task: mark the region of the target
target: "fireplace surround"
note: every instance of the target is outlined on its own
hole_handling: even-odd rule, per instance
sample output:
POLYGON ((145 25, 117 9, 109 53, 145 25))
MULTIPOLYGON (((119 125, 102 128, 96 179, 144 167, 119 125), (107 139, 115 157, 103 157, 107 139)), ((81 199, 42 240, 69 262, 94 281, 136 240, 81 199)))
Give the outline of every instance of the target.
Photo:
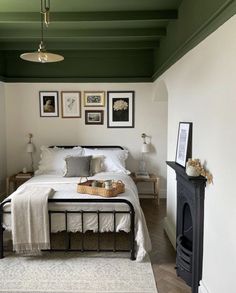
POLYGON ((199 282, 202 277, 203 240, 204 212, 204 202, 205 192, 206 178, 202 176, 195 177, 191 177, 186 174, 185 169, 174 162, 167 162, 168 166, 175 170, 177 183, 177 210, 176 233, 176 269, 177 275, 181 277, 192 289, 192 293, 198 293, 199 282))

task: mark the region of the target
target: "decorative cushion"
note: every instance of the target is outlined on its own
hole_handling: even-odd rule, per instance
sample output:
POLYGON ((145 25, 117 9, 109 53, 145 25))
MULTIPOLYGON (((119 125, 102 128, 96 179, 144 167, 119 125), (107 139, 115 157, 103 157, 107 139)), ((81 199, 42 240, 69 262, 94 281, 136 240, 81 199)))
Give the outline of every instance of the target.
POLYGON ((97 156, 92 156, 90 167, 90 175, 92 176, 103 171, 104 171, 104 156, 102 155, 95 155, 97 156))
POLYGON ((64 175, 66 177, 86 177, 90 176, 90 165, 92 157, 93 156, 79 156, 73 157, 75 156, 70 156, 65 158, 66 166, 66 171, 64 175))
POLYGON ((65 158, 68 156, 79 156, 83 154, 83 149, 80 147, 68 148, 57 148, 59 147, 50 148, 42 145, 41 150, 41 159, 39 163, 38 169, 35 173, 36 175, 54 172, 54 173, 61 174, 62 176, 65 166, 65 158))

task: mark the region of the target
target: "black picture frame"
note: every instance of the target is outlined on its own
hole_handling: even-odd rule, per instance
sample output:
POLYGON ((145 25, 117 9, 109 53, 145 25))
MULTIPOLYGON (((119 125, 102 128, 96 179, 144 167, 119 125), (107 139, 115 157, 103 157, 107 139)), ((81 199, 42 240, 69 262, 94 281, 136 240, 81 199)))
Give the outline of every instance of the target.
POLYGON ((176 153, 175 162, 179 165, 185 168, 186 166, 187 159, 192 157, 192 130, 193 126, 192 122, 179 122, 178 134, 177 139, 176 153))
POLYGON ((88 125, 103 125, 104 123, 104 111, 102 110, 85 110, 85 124, 88 125))
POLYGON ((108 91, 107 94, 107 127, 110 128, 134 128, 135 124, 135 92, 133 91, 108 91))
POLYGON ((59 117, 59 106, 58 95, 58 91, 40 91, 39 94, 39 103, 40 117, 59 117))

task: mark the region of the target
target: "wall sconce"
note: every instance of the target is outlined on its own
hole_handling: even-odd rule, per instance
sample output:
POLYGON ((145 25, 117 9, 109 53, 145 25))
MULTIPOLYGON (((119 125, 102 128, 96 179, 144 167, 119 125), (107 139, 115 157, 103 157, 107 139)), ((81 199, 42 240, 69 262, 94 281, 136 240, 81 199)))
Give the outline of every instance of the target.
POLYGON ((144 133, 142 133, 141 137, 143 140, 141 151, 142 155, 142 159, 140 160, 139 167, 139 173, 144 173, 142 174, 147 176, 148 174, 146 167, 145 156, 145 154, 150 152, 150 143, 147 143, 146 139, 148 136, 144 133))
POLYGON ((33 153, 35 148, 32 142, 32 140, 33 134, 30 133, 28 134, 29 140, 28 144, 27 142, 26 152, 30 154, 31 162, 31 171, 34 172, 33 159, 33 153))

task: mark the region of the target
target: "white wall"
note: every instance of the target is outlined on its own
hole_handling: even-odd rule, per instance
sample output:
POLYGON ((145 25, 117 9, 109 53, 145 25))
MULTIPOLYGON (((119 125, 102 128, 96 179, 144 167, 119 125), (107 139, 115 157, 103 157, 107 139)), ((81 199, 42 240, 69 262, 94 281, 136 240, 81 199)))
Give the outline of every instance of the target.
MULTIPOLYGON (((236 201, 235 178, 236 173, 235 160, 236 138, 236 81, 235 77, 236 63, 236 18, 235 16, 214 33, 186 55, 168 70, 159 80, 165 83, 168 93, 168 160, 175 160, 175 156, 178 124, 181 121, 193 121, 193 158, 200 158, 202 162, 206 161, 207 166, 214 176, 214 184, 206 187, 205 202, 204 247, 203 270, 203 279, 200 292, 218 293, 235 291, 236 243, 236 201)), ((171 231, 175 230, 176 196, 175 188, 176 184, 174 172, 168 169, 167 199, 168 203, 167 212, 167 224, 171 231)))
POLYGON ((149 83, 124 83, 113 84, 107 83, 83 83, 85 84, 68 83, 62 84, 56 83, 52 84, 40 83, 11 83, 5 84, 7 117, 7 141, 8 175, 20 170, 25 166, 29 167, 29 157, 25 150, 28 133, 33 133, 34 137, 33 140, 37 149, 37 154, 35 154, 35 160, 37 163, 39 156, 39 149, 40 145, 74 145, 78 144, 85 145, 104 145, 109 144, 126 146, 129 150, 131 155, 128 161, 128 169, 137 171, 142 141, 141 136, 143 132, 151 136, 152 152, 146 156, 149 170, 158 174, 161 178, 161 187, 162 195, 166 193, 166 169, 165 162, 167 154, 167 139, 166 135, 167 125, 167 101, 161 101, 158 97, 154 97, 153 84, 149 83), (117 129, 107 128, 106 113, 106 108, 99 108, 105 110, 105 118, 104 125, 85 125, 84 110, 84 106, 82 109, 82 118, 73 119, 57 118, 41 118, 39 114, 39 91, 46 91, 48 90, 59 91, 68 90, 66 91, 103 90, 135 90, 135 128, 127 129, 117 129))
POLYGON ((6 169, 6 127, 5 118, 6 120, 5 111, 5 99, 4 84, 2 83, 0 83, 0 197, 5 190, 6 169))

